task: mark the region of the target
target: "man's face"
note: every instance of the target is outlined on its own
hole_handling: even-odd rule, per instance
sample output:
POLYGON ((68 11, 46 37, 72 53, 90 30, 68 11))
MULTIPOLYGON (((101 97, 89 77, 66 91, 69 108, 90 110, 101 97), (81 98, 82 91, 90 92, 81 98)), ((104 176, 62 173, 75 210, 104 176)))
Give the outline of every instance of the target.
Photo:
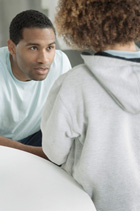
MULTIPOLYGON (((49 28, 25 28, 23 31, 23 39, 19 41, 19 42, 16 46, 11 40, 8 42, 11 42, 13 46, 13 50, 9 52, 12 54, 11 60, 12 72, 17 79, 23 81, 33 80, 40 81, 45 79, 49 71, 51 65, 53 61, 55 54, 55 34, 53 30, 49 28)), ((8 46, 9 47, 10 43, 8 46)))

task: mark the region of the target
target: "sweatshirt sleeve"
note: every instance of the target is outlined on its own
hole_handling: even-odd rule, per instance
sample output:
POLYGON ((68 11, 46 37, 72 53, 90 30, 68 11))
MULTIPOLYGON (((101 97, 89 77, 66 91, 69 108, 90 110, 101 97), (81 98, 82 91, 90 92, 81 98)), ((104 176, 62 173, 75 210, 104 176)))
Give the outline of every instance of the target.
POLYGON ((63 164, 66 160, 74 139, 74 134, 72 128, 71 129, 72 123, 72 119, 63 102, 60 95, 60 84, 59 87, 57 83, 56 82, 50 93, 45 106, 43 110, 41 123, 42 137, 42 147, 44 152, 51 161, 59 165, 63 164))

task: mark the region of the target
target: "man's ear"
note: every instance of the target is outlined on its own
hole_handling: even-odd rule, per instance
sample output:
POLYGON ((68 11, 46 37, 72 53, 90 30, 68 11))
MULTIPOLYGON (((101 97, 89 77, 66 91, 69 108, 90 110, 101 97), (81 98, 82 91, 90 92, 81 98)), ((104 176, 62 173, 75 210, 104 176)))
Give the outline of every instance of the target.
POLYGON ((15 43, 11 40, 8 40, 7 43, 10 54, 13 56, 16 54, 16 47, 15 43))

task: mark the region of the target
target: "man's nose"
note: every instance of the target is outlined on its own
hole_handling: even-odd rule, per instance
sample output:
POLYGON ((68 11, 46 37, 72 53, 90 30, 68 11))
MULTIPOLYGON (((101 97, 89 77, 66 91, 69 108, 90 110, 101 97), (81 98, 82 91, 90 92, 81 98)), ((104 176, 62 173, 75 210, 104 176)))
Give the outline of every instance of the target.
POLYGON ((49 56, 47 52, 45 51, 43 51, 38 54, 37 62, 40 63, 44 64, 49 62, 49 56))

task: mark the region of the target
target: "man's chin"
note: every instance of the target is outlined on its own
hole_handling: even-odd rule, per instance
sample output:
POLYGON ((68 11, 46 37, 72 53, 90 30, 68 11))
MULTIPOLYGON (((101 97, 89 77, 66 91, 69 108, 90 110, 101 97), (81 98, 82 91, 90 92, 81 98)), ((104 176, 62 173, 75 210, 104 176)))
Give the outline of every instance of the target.
POLYGON ((46 79, 47 75, 39 75, 35 77, 30 78, 32 79, 30 80, 38 81, 42 81, 46 79))

